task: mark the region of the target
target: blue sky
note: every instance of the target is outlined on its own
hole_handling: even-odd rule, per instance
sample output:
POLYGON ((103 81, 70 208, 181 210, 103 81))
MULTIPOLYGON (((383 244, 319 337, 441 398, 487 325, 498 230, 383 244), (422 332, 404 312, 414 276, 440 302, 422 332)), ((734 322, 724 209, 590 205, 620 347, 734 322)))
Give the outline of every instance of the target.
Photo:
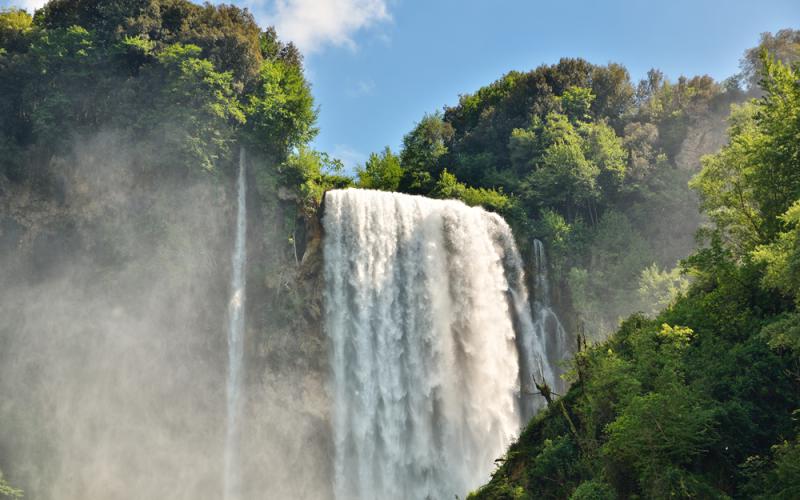
POLYGON ((561 56, 582 57, 594 63, 620 62, 626 66, 637 81, 652 67, 658 67, 671 77, 708 73, 719 80, 736 73, 743 50, 756 44, 760 33, 787 27, 800 28, 800 0, 744 1, 677 0, 653 2, 622 0, 559 2, 534 0, 496 0, 492 1, 438 0, 421 1, 399 0, 388 4, 391 21, 381 21, 355 35, 356 49, 327 47, 306 58, 320 110, 318 148, 344 157, 350 163, 362 161, 368 153, 388 145, 397 150, 403 137, 424 114, 457 103, 459 94, 473 92, 511 70, 529 70, 543 63, 555 63, 561 56))
MULTIPOLYGON (((527 0, 233 0, 235 4, 249 8, 262 25, 275 24, 282 38, 295 40, 305 54, 307 71, 320 112, 319 125, 321 131, 313 146, 343 159, 350 169, 387 144, 397 151, 403 136, 424 114, 456 103, 459 94, 472 92, 512 69, 527 70, 563 57, 582 57, 594 63, 618 62, 628 67, 634 80, 642 77, 650 67, 657 67, 673 79, 680 75, 708 74, 720 80, 736 72, 743 50, 756 44, 760 33, 787 27, 800 28, 800 0, 662 0, 655 2, 628 0, 574 0, 570 2, 527 0)), ((0 5, 21 4, 30 9, 45 3, 41 0, 0 0, 0 5)))

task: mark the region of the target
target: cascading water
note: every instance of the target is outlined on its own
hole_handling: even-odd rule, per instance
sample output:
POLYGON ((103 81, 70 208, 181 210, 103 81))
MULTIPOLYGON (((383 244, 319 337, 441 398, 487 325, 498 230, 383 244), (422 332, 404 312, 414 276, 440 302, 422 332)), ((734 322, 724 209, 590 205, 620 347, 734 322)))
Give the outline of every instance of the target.
POLYGON ((246 277, 245 273, 247 256, 246 251, 246 164, 245 149, 241 146, 240 151, 237 187, 237 212, 235 241, 232 261, 231 294, 229 305, 228 344, 227 414, 224 456, 224 500, 236 500, 240 497, 241 481, 238 450, 239 434, 239 418, 241 403, 241 395, 244 333, 245 317, 246 277))
POLYGON ((338 500, 386 498, 434 499, 459 497, 486 481, 496 459, 518 432, 521 418, 518 391, 526 389, 527 372, 550 372, 530 313, 522 263, 507 224, 500 216, 453 201, 436 200, 401 194, 349 189, 328 192, 325 200, 324 233, 326 330, 331 341, 333 416, 335 452, 335 493, 338 500))
POLYGON ((551 305, 551 296, 548 275, 548 270, 544 246, 540 240, 533 239, 533 267, 532 271, 534 292, 533 311, 535 336, 539 341, 547 361, 544 365, 551 368, 550 373, 543 374, 549 386, 559 395, 563 395, 567 384, 559 377, 562 373, 561 362, 569 356, 571 351, 566 332, 557 315, 551 305))

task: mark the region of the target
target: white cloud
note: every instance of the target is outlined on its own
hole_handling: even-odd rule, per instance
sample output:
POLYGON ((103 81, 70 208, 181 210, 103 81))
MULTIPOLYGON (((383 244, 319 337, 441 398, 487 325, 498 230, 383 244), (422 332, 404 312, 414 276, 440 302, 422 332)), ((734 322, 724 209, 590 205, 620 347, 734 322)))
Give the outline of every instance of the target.
MULTIPOLYGON (((353 50, 356 46, 353 37, 357 32, 391 20, 388 4, 389 0, 213 0, 212 4, 227 1, 249 8, 263 26, 275 25, 281 40, 294 42, 306 56, 328 45, 349 47, 353 50)), ((0 0, 0 5, 17 5, 31 12, 45 4, 46 0, 0 0)))
POLYGON ((342 46, 352 48, 356 47, 353 37, 355 33, 391 19, 386 0, 248 0, 242 3, 248 6, 263 24, 275 25, 281 40, 294 42, 305 55, 318 51, 327 45, 342 46))

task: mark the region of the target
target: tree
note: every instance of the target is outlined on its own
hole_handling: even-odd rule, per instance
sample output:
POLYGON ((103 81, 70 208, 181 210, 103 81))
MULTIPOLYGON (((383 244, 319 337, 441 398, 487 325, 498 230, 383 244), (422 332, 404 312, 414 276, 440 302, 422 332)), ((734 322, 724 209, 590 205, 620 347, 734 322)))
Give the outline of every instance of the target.
POLYGON ((13 10, 0 12, 0 144, 4 152, 0 161, 3 172, 21 180, 33 170, 22 158, 47 158, 60 155, 73 144, 76 137, 102 130, 119 130, 158 146, 148 149, 169 154, 141 154, 148 157, 143 163, 155 169, 185 166, 213 173, 230 158, 233 141, 245 142, 255 151, 280 163, 290 151, 314 137, 316 112, 308 83, 303 76, 302 59, 292 45, 280 43, 274 29, 261 32, 249 11, 226 5, 197 5, 185 0, 116 0, 105 2, 62 0, 46 4, 32 19, 24 12, 13 10))
POLYGON ((759 245, 771 240, 787 223, 780 217, 800 195, 800 123, 800 69, 788 67, 764 54, 763 90, 767 93, 763 99, 732 109, 729 131, 730 141, 719 153, 703 158, 703 170, 692 181, 691 186, 700 193, 703 207, 714 221, 718 229, 742 257, 759 245))
MULTIPOLYGON (((754 260, 764 265, 765 270, 762 282, 766 287, 778 290, 784 294, 793 298, 796 305, 800 307, 800 199, 780 218, 788 226, 787 230, 778 234, 775 240, 768 244, 758 246, 753 252, 754 260)), ((800 313, 795 311, 784 315, 762 329, 762 334, 767 340, 770 346, 777 349, 788 349, 800 358, 800 313)))
POLYGON ((597 166, 586 158, 582 139, 565 115, 550 113, 538 134, 544 147, 541 157, 536 160, 536 168, 526 179, 526 198, 532 200, 540 207, 548 207, 557 208, 567 215, 568 220, 574 218, 580 209, 590 207, 591 203, 597 199, 597 178, 601 171, 597 166))
POLYGON ((792 297, 800 306, 800 200, 798 200, 780 218, 786 226, 786 231, 779 233, 771 243, 758 246, 753 253, 755 260, 764 264, 766 269, 763 280, 764 284, 769 287, 775 288, 792 297))
POLYGON ((583 483, 577 488, 569 498, 569 500, 616 500, 616 494, 611 486, 601 481, 591 480, 583 483))
MULTIPOLYGON (((542 205, 554 188, 535 175, 546 166, 547 155, 578 144, 582 158, 573 150, 559 156, 561 165, 591 165, 603 172, 602 148, 593 139, 618 152, 619 136, 597 128, 605 116, 586 121, 536 114, 512 131, 507 146, 514 170, 530 171, 523 197, 528 210, 542 219, 531 225, 536 234, 568 246, 568 268, 571 305, 587 325, 614 324, 620 312, 660 302, 664 310, 646 309, 654 320, 638 313, 625 320, 611 336, 592 345, 582 340, 568 375, 573 383, 568 392, 530 422, 500 464, 490 483, 474 494, 474 498, 508 498, 511 493, 540 498, 794 498, 800 493, 797 424, 800 399, 800 166, 799 68, 763 57, 763 99, 734 107, 729 123, 730 142, 718 153, 704 158, 701 172, 691 184, 699 192, 710 223, 702 231, 708 242, 674 269, 677 255, 665 248, 676 245, 669 231, 649 229, 655 225, 684 227, 683 217, 696 224, 685 182, 690 173, 678 167, 674 157, 689 129, 741 94, 734 88, 725 89, 708 77, 681 78, 672 84, 655 70, 640 84, 633 109, 620 123, 606 125, 617 133, 624 129, 622 187, 609 190, 598 172, 594 194, 601 212, 599 222, 584 226, 589 210, 564 217, 564 207, 542 205), (636 294, 649 295, 644 305, 630 300, 636 294)), ((580 326, 581 339, 587 339, 585 326, 580 326)))
POLYGON ((635 90, 630 80, 630 76, 626 68, 619 64, 611 63, 607 65, 594 68, 591 79, 592 83, 592 92, 596 97, 592 103, 592 111, 594 116, 607 118, 614 129, 620 131, 624 121, 624 117, 633 105, 633 99, 635 90))
POLYGON ((624 148, 622 140, 609 125, 603 122, 584 123, 579 126, 578 130, 583 139, 583 148, 585 157, 599 168, 598 183, 603 195, 607 199, 611 199, 622 186, 625 179, 627 166, 628 154, 624 148))
POLYGON ((441 113, 427 115, 403 138, 403 148, 400 155, 401 163, 406 172, 403 184, 405 189, 414 192, 423 192, 431 187, 434 178, 438 176, 444 167, 439 165, 439 161, 448 151, 447 144, 452 137, 453 131, 452 126, 444 121, 441 113))
POLYGON ((689 290, 689 280, 682 274, 679 266, 669 270, 660 270, 656 263, 643 269, 640 275, 638 292, 640 303, 640 310, 646 314, 653 316, 674 303, 676 299, 689 290))
MULTIPOLYGON (((713 411, 703 406, 697 395, 689 387, 673 386, 665 392, 654 392, 634 397, 630 403, 608 427, 608 441, 603 447, 602 453, 609 462, 608 467, 618 467, 620 463, 632 467, 636 472, 640 487, 649 499, 701 496, 705 497, 714 490, 702 478, 691 473, 688 469, 692 462, 708 451, 714 440, 713 429, 713 411)), ((713 496, 722 497, 721 491, 713 496)))
MULTIPOLYGON (((298 193, 302 206, 308 208, 308 217, 312 215, 321 202, 325 191, 334 188, 342 188, 352 186, 352 180, 339 174, 343 169, 342 162, 326 154, 314 150, 306 146, 301 146, 280 165, 277 170, 279 185, 292 187, 298 193)), ((265 192, 273 196, 276 189, 271 171, 258 171, 260 183, 263 187, 265 192)))
POLYGON ((156 55, 161 67, 153 68, 163 83, 156 97, 158 104, 156 108, 142 114, 141 120, 148 124, 150 129, 157 130, 165 145, 165 151, 176 153, 169 161, 176 163, 193 163, 209 171, 214 171, 222 158, 228 155, 235 138, 229 123, 242 124, 247 120, 233 89, 233 75, 229 72, 222 73, 215 71, 213 64, 208 60, 201 58, 201 49, 193 45, 173 44, 156 55), (168 109, 172 112, 169 120, 160 120, 156 117, 168 109))
POLYGON ((314 106, 310 88, 302 73, 302 68, 279 59, 263 61, 257 87, 248 95, 244 106, 248 131, 253 145, 269 152, 290 150, 313 139, 318 130, 313 126, 317 116, 317 111, 314 106))
POLYGON ((629 154, 629 159, 627 171, 627 178, 634 183, 640 183, 646 179, 651 173, 657 163, 658 153, 657 145, 658 141, 658 127, 652 123, 634 122, 630 122, 624 126, 623 143, 629 154))
POLYGON ((762 54, 765 50, 772 57, 781 62, 788 65, 800 61, 800 30, 788 29, 781 29, 774 34, 767 32, 762 34, 758 45, 747 50, 740 63, 741 72, 737 75, 737 79, 748 89, 752 91, 758 89, 764 68, 762 54))
POLYGON ((519 175, 525 175, 532 169, 534 163, 540 154, 540 145, 535 131, 528 129, 522 129, 518 128, 513 130, 509 139, 508 147, 511 164, 515 172, 519 175))
POLYGON ((432 196, 443 199, 455 199, 460 200, 471 206, 481 206, 489 210, 502 213, 510 209, 514 203, 505 195, 499 191, 482 188, 476 188, 468 186, 458 181, 455 175, 449 172, 445 168, 442 172, 431 193, 432 196))
POLYGON ((729 120, 730 126, 728 130, 730 141, 720 152, 703 158, 701 172, 691 181, 690 186, 699 192, 703 208, 727 240, 743 254, 764 239, 763 221, 753 190, 753 178, 756 174, 756 170, 753 144, 761 140, 755 120, 757 109, 753 103, 740 106, 734 105, 729 120))
POLYGON ((565 115, 574 123, 581 122, 586 122, 592 119, 591 113, 592 105, 596 97, 592 92, 592 89, 583 87, 574 86, 567 89, 560 98, 561 105, 565 115))
POLYGON ((400 163, 400 158, 392 153, 388 145, 381 154, 372 153, 363 168, 357 169, 358 181, 358 185, 363 188, 390 191, 396 191, 399 187, 402 179, 405 172, 400 163))
POLYGON ((0 9, 0 56, 9 50, 14 51, 20 51, 25 49, 26 42, 25 38, 31 29, 33 19, 25 10, 13 9, 0 9))

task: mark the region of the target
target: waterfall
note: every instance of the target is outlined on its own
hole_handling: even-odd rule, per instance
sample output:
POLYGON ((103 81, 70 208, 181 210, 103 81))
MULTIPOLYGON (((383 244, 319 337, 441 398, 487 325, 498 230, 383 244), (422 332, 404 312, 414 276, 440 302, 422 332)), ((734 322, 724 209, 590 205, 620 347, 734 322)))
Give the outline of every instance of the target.
POLYGON ((509 228, 500 216, 456 202, 392 193, 349 189, 328 192, 325 199, 324 230, 326 329, 331 345, 333 428, 335 451, 335 492, 337 499, 435 499, 460 497, 485 482, 521 424, 520 389, 525 392, 529 373, 544 372, 552 376, 542 355, 544 348, 531 316, 522 263, 509 228))
POLYGON ((240 150, 237 186, 237 209, 235 243, 232 259, 231 296, 229 304, 228 345, 227 413, 224 458, 224 500, 237 500, 240 496, 241 482, 238 451, 239 433, 239 417, 241 406, 241 397, 244 329, 245 323, 246 269, 246 166, 245 149, 242 145, 240 150))
POLYGON ((557 394, 562 395, 566 389, 566 385, 560 376, 563 372, 560 363, 570 355, 570 349, 566 332, 551 305, 551 298, 548 275, 548 270, 544 246, 540 240, 533 239, 533 255, 532 270, 534 294, 533 309, 533 315, 535 319, 534 330, 534 335, 538 340, 547 362, 543 364, 551 370, 544 373, 544 377, 548 384, 557 394))

